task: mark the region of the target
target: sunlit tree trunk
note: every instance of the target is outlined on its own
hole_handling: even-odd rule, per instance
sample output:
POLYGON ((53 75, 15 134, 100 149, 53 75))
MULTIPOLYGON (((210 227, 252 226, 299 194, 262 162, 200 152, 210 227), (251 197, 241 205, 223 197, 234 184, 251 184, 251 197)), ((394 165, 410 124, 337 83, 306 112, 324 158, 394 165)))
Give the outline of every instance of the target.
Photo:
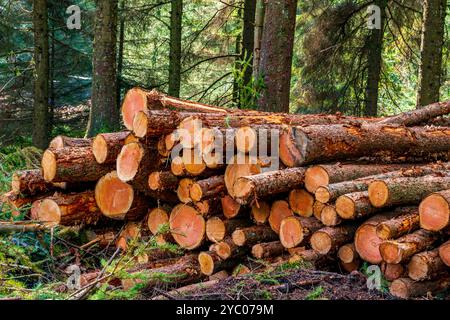
POLYGON ((93 56, 92 102, 86 136, 91 137, 96 135, 101 132, 116 130, 119 126, 119 109, 117 103, 117 60, 116 56, 117 34, 117 22, 118 0, 96 0, 96 7, 94 33, 93 56))
POLYGON ((120 3, 120 17, 119 32, 118 57, 117 80, 117 96, 118 106, 120 106, 120 102, 122 85, 122 80, 121 82, 123 67, 123 54, 124 50, 125 30, 125 11, 124 13, 125 5, 125 1, 127 0, 122 0, 120 3))
POLYGON ((265 4, 264 0, 256 0, 255 16, 254 37, 254 41, 253 64, 253 77, 256 78, 258 77, 259 73, 260 57, 261 43, 263 32, 264 21, 265 13, 265 4))
POLYGON ((444 31, 447 0, 423 0, 423 22, 421 48, 421 60, 419 74, 419 85, 417 101, 417 106, 420 107, 439 101, 440 93, 440 89, 442 82, 442 58, 444 39, 444 31))
POLYGON ((241 60, 249 61, 249 64, 246 69, 244 75, 244 83, 246 84, 250 83, 252 76, 253 57, 254 45, 255 18, 256 0, 245 0, 244 3, 243 29, 242 36, 242 47, 241 60))
POLYGON ((35 65, 34 72, 34 104, 32 141, 35 146, 41 149, 47 148, 50 135, 50 130, 49 95, 49 59, 48 26, 48 9, 46 0, 33 0, 33 7, 34 49, 34 61, 35 65))
POLYGON ((181 54, 182 32, 182 24, 183 2, 182 0, 171 0, 171 19, 170 42, 170 52, 169 75, 169 95, 176 97, 180 97, 181 75, 181 54))

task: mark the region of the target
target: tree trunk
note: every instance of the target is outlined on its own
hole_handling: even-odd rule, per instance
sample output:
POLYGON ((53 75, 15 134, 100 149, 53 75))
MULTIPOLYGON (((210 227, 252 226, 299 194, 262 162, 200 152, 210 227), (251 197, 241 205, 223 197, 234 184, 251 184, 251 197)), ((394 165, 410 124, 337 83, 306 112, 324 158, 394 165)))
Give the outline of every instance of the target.
POLYGON ((241 177, 237 179, 233 186, 233 192, 235 200, 242 205, 248 204, 271 195, 283 193, 298 187, 304 182, 305 168, 292 168, 283 170, 273 171, 262 173, 255 175, 241 177))
POLYGON ((265 87, 262 91, 258 104, 261 110, 284 112, 289 113, 290 86, 293 50, 296 19, 297 0, 282 0, 278 1, 266 1, 265 18, 263 36, 261 44, 261 57, 259 73, 263 76, 265 87))
POLYGON ((410 208, 405 208, 405 214, 400 216, 380 223, 377 227, 376 231, 379 238, 385 240, 398 238, 408 233, 412 232, 416 230, 420 227, 419 217, 419 213, 416 207, 412 207, 410 208))
POLYGON ((255 22, 256 0, 244 0, 243 30, 242 31, 242 42, 241 61, 248 61, 249 63, 244 72, 243 82, 245 86, 249 85, 251 83, 253 70, 252 71, 253 62, 253 58, 255 35, 255 22))
POLYGON ((312 235, 310 240, 311 246, 314 250, 324 255, 337 252, 340 246, 341 246, 352 241, 356 230, 358 226, 355 224, 349 224, 336 227, 326 227, 319 230, 315 232, 312 235))
POLYGON ((34 71, 34 78, 33 129, 32 136, 33 144, 40 149, 45 150, 48 144, 51 131, 49 107, 49 62, 48 13, 47 0, 33 0, 33 18, 34 40, 34 60, 35 64, 34 71))
POLYGON ((325 126, 293 127, 282 133, 280 137, 280 158, 285 165, 289 167, 303 166, 310 163, 354 159, 364 156, 403 157, 416 157, 422 160, 429 159, 434 162, 437 158, 448 161, 450 154, 450 130, 445 128, 425 127, 412 127, 412 128, 374 124, 350 125, 338 125, 325 126))
POLYGON ((196 202, 205 199, 221 196, 224 192, 226 190, 223 176, 214 176, 203 180, 197 181, 192 184, 190 188, 190 198, 196 202))
POLYGON ((68 147, 63 149, 53 150, 49 149, 45 151, 42 160, 42 171, 45 180, 49 182, 83 182, 96 181, 106 174, 114 169, 115 165, 113 164, 103 165, 97 163, 90 147, 77 148, 68 147))
POLYGON ((154 191, 155 191, 175 190, 178 186, 179 182, 178 178, 169 171, 155 171, 150 174, 148 180, 150 189, 154 191))
POLYGON ((381 210, 372 206, 370 202, 368 192, 366 191, 361 192, 356 192, 344 195, 340 197, 336 200, 336 210, 339 215, 342 219, 349 220, 353 220, 371 215, 381 210))
POLYGON ((439 235, 426 230, 421 229, 394 240, 390 240, 382 242, 379 247, 380 253, 384 261, 388 263, 402 263, 408 260, 412 256, 417 253, 427 249, 437 241, 439 237, 439 235))
POLYGON ((220 217, 213 217, 208 219, 206 223, 206 236, 209 241, 216 243, 222 241, 225 237, 230 235, 238 228, 242 228, 250 226, 250 221, 247 219, 224 219, 220 217))
POLYGON ((417 282, 411 279, 407 278, 401 278, 392 282, 390 288, 390 293, 394 296, 404 299, 415 297, 424 296, 428 293, 434 294, 444 290, 450 285, 450 278, 444 278, 437 280, 433 281, 429 281, 417 282))
POLYGON ((126 0, 120 0, 119 17, 119 29, 118 34, 119 32, 118 47, 118 55, 117 60, 118 58, 117 69, 117 106, 120 106, 121 101, 122 81, 123 64, 124 56, 125 30, 125 4, 126 0))
POLYGON ((260 75, 260 71, 261 44, 263 36, 263 32, 265 16, 265 0, 256 0, 255 16, 254 35, 254 41, 253 64, 253 76, 256 80, 260 75))
POLYGON ((377 116, 378 110, 377 106, 378 104, 379 89, 382 67, 382 56, 383 46, 384 30, 386 15, 387 0, 375 0, 373 4, 380 8, 381 12, 380 18, 381 28, 379 29, 374 28, 369 32, 371 33, 366 42, 367 56, 367 72, 366 97, 365 115, 370 116, 377 116))
POLYGON ((18 171, 14 173, 12 177, 11 190, 16 193, 27 196, 32 196, 42 194, 59 188, 63 189, 65 185, 64 183, 56 184, 45 181, 42 175, 41 170, 37 169, 31 170, 18 171))
MULTIPOLYGON (((379 120, 379 124, 394 124, 408 126, 412 126, 426 123, 435 118, 441 116, 446 115, 450 113, 450 100, 443 102, 437 102, 422 108, 402 113, 398 115, 387 118, 380 121, 379 120)), ((449 126, 447 125, 440 125, 443 126, 449 126)), ((438 126, 440 124, 434 124, 438 126)))
POLYGON ((277 240, 278 236, 273 231, 270 227, 263 225, 254 226, 235 230, 232 235, 232 239, 235 244, 239 246, 244 246, 244 245, 249 247, 261 242, 273 241, 277 240))
POLYGON ((93 53, 93 70, 91 107, 86 137, 93 137, 102 132, 111 132, 119 128, 119 109, 117 103, 117 74, 116 55, 117 35, 116 37, 117 22, 118 0, 96 0, 93 53))
POLYGON ((445 229, 449 225, 450 215, 450 188, 430 195, 425 198, 420 204, 419 208, 420 220, 420 227, 427 230, 434 231, 439 231, 445 229))
POLYGON ((403 178, 391 178, 383 180, 377 180, 369 184, 368 192, 369 200, 373 207, 380 208, 398 205, 417 204, 426 196, 431 193, 443 190, 450 189, 450 176, 440 176, 428 175, 423 177, 403 178))
POLYGON ((442 60, 444 40, 444 33, 445 19, 447 7, 447 0, 425 0, 423 3, 423 21, 421 47, 421 60, 419 72, 419 87, 417 101, 417 108, 439 101, 440 93, 440 89, 442 82, 442 60))
MULTIPOLYGON (((20 214, 26 214, 29 210, 27 206, 35 202, 43 199, 50 194, 41 194, 34 196, 29 196, 25 197, 19 193, 11 191, 0 196, 0 202, 4 207, 3 211, 5 212, 9 211, 13 217, 17 217, 22 215, 20 214)), ((32 205, 30 212, 32 216, 35 210, 32 205)))
POLYGON ((67 147, 78 147, 76 148, 85 147, 89 147, 93 144, 91 139, 79 138, 74 138, 60 135, 51 140, 51 141, 48 148, 51 149, 61 149, 67 147))
POLYGON ((170 44, 169 67, 169 85, 168 92, 170 96, 176 97, 180 97, 181 73, 181 64, 182 26, 183 4, 183 0, 171 0, 171 13, 170 36, 170 44))
POLYGON ((443 262, 439 256, 439 252, 438 248, 430 251, 425 251, 414 255, 408 265, 408 274, 410 278, 416 281, 422 281, 428 279, 435 279, 439 276, 446 273, 447 267, 443 262))
POLYGON ((281 242, 284 247, 290 249, 295 247, 308 240, 314 232, 318 230, 323 227, 322 223, 314 217, 302 217, 293 216, 285 218, 281 222, 279 237, 281 242))
POLYGON ((96 160, 99 164, 108 164, 115 163, 120 152, 122 148, 127 142, 131 133, 127 131, 112 133, 106 133, 97 135, 94 139, 92 143, 92 149, 94 156, 96 160))
POLYGON ((274 241, 272 242, 262 243, 254 245, 252 248, 252 255, 257 259, 261 259, 280 256, 281 255, 285 252, 285 248, 283 246, 280 241, 274 241))

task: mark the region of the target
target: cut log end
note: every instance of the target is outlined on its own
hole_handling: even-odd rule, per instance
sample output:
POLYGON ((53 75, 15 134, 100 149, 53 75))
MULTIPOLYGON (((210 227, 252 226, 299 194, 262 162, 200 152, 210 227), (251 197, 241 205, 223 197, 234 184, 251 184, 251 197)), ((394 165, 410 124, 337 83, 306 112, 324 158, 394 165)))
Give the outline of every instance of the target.
POLYGON ((380 208, 384 206, 387 202, 389 197, 389 191, 388 187, 384 181, 375 181, 370 184, 368 189, 369 199, 371 203, 374 207, 380 208))
POLYGON ((280 230, 281 222, 286 218, 294 215, 287 202, 283 200, 280 200, 276 201, 272 204, 269 219, 269 223, 272 229, 275 233, 279 234, 280 230))
POLYGON ((190 189, 190 198, 195 202, 197 202, 201 200, 203 196, 203 193, 200 185, 196 183, 193 183, 190 189))
POLYGON ((393 281, 400 278, 404 275, 405 271, 405 269, 402 264, 394 264, 382 263, 381 268, 385 278, 389 281, 393 281))
POLYGON ((421 255, 414 255, 411 259, 408 265, 408 276, 412 279, 418 281, 423 280, 427 278, 429 274, 429 266, 428 261, 424 259, 421 255))
POLYGON ((305 174, 305 186, 308 191, 312 193, 315 193, 319 187, 323 186, 327 186, 329 183, 329 176, 326 170, 320 166, 313 166, 315 167, 308 168, 305 174))
POLYGON ((449 225, 450 211, 449 202, 441 195, 437 193, 436 194, 432 194, 424 199, 421 203, 419 207, 420 223, 421 228, 432 231, 439 231, 443 229, 449 225))
POLYGON ((296 146, 295 140, 292 136, 291 130, 288 130, 280 135, 279 144, 279 155, 282 162, 288 167, 294 167, 298 165, 302 164, 302 159, 303 159, 302 155, 299 150, 296 146))
POLYGON ((147 220, 147 224, 148 228, 153 235, 157 234, 160 230, 161 227, 169 222, 169 216, 167 212, 164 209, 160 208, 155 208, 150 211, 147 220))
POLYGON ((126 95, 123 102, 121 110, 122 114, 123 121, 125 126, 128 130, 133 130, 133 125, 134 119, 137 113, 141 111, 145 111, 147 108, 147 98, 145 93, 142 89, 136 88, 132 88, 134 89, 129 90, 126 95))
POLYGON ((176 176, 181 176, 185 174, 185 169, 183 161, 184 160, 180 157, 176 157, 172 159, 171 164, 171 169, 172 173, 176 176))
POLYGON ((390 287, 390 293, 394 296, 405 299, 409 298, 410 294, 409 290, 408 285, 404 280, 405 279, 398 279, 393 281, 390 287))
POLYGON ((104 215, 111 218, 121 218, 129 211, 133 203, 134 197, 134 192, 132 187, 119 179, 116 172, 112 172, 101 178, 98 182, 95 189, 95 197, 97 204, 104 215))
POLYGON ((241 205, 234 200, 233 198, 228 195, 225 196, 221 198, 221 203, 224 216, 229 219, 236 217, 240 212, 241 208, 241 205))
POLYGON ((195 176, 201 175, 206 169, 207 168, 205 163, 202 158, 201 154, 195 149, 186 149, 183 153, 182 159, 184 166, 184 168, 190 175, 195 176))
POLYGON ((244 159, 236 159, 234 160, 233 164, 229 164, 226 168, 224 176, 225 185, 230 196, 235 197, 234 190, 234 185, 238 179, 245 176, 249 176, 261 173, 261 168, 258 164, 252 163, 257 161, 255 161, 249 157, 245 157, 244 159), (242 160, 242 163, 234 163, 239 160, 242 160))
POLYGON ((376 226, 369 224, 363 224, 357 231, 355 235, 355 247, 358 253, 362 259, 368 262, 373 264, 377 264, 381 263, 382 259, 379 250, 379 246, 382 241, 376 234, 376 226))
POLYGON ((389 225, 382 223, 381 223, 376 227, 376 231, 377 235, 380 239, 386 240, 390 238, 391 232, 389 225))
POLYGON ((147 135, 148 123, 148 118, 144 111, 139 111, 135 116, 132 124, 133 130, 134 133, 136 137, 143 138, 147 135))
POLYGON ((257 144, 257 134, 255 130, 253 128, 249 127, 240 127, 236 132, 236 146, 237 150, 241 152, 246 153, 250 152, 257 144))
POLYGON ((204 274, 209 276, 213 274, 214 272, 214 260, 212 256, 207 252, 201 252, 198 257, 198 261, 200 265, 201 272, 204 274))
POLYGON ((297 218, 293 217, 288 217, 283 219, 281 223, 279 233, 280 241, 285 248, 290 249, 295 247, 299 245, 303 241, 304 237, 303 228, 300 222, 297 218))
POLYGON ((194 249, 200 246, 204 240, 206 225, 204 218, 194 208, 182 204, 175 207, 172 211, 169 221, 171 233, 176 242, 183 248, 190 250, 194 249))
POLYGON ((311 246, 315 251, 319 253, 324 255, 328 253, 332 248, 332 240, 328 234, 324 232, 318 231, 312 235, 310 240, 311 246))
POLYGON ((106 160, 108 156, 108 145, 105 139, 102 135, 97 135, 94 139, 92 144, 92 148, 93 154, 96 160, 99 164, 103 164, 106 160))
POLYGON ((209 219, 208 219, 206 223, 206 235, 208 239, 209 240, 216 243, 221 241, 225 238, 226 230, 224 222, 218 217, 213 217, 209 219))
POLYGON ((246 241, 246 236, 244 231, 239 229, 237 230, 235 230, 232 234, 232 240, 236 245, 241 246, 245 245, 246 241))
POLYGON ((444 264, 450 267, 450 241, 447 241, 447 242, 440 246, 439 249, 439 255, 444 264))
POLYGON ((177 189, 177 195, 179 200, 183 203, 188 203, 192 202, 192 200, 190 196, 190 191, 191 187, 194 183, 192 179, 187 178, 183 178, 185 179, 180 180, 179 185, 177 189))
POLYGON ((331 198, 330 192, 329 192, 327 188, 322 186, 323 187, 318 187, 315 193, 315 199, 320 202, 325 204, 329 202, 331 198))
POLYGON ((341 220, 334 207, 326 205, 322 210, 321 213, 321 219, 320 219, 325 226, 334 226, 338 225, 341 221, 341 220))
POLYGON ((313 214, 314 197, 310 193, 305 190, 301 189, 293 189, 289 194, 289 204, 293 212, 301 216, 308 217, 312 216, 313 214))
POLYGON ((346 244, 348 245, 341 246, 338 251, 338 256, 340 260, 344 263, 350 263, 357 259, 357 254, 354 248, 354 245, 350 244, 346 244))
POLYGON ((160 172, 152 172, 149 176, 148 180, 149 188, 154 191, 159 190, 161 187, 160 172))
POLYGON ((268 203, 263 201, 259 201, 259 202, 253 205, 251 209, 251 214, 253 218, 254 221, 258 224, 265 224, 267 221, 270 215, 270 207, 268 203))
POLYGON ((53 181, 56 175, 57 166, 56 161, 56 157, 54 153, 50 150, 46 150, 43 155, 41 163, 43 174, 44 179, 49 182, 53 181))
POLYGON ((218 256, 223 259, 227 259, 231 257, 232 253, 232 249, 229 243, 225 242, 219 242, 215 247, 215 251, 218 256))
POLYGON ((402 259, 403 253, 400 247, 395 244, 388 241, 389 242, 384 242, 380 244, 379 249, 383 259, 386 263, 395 264, 401 263, 402 259))
POLYGON ((246 198, 244 199, 251 197, 255 187, 252 181, 248 180, 244 178, 239 178, 234 184, 233 189, 233 193, 235 198, 246 198))
POLYGON ((344 195, 345 196, 340 196, 336 201, 336 210, 340 217, 344 219, 351 219, 355 216, 356 212, 355 213, 356 207, 354 201, 348 197, 344 195))
POLYGON ((142 147, 139 143, 131 143, 124 146, 121 151, 117 159, 117 175, 121 180, 125 182, 133 180, 137 173, 139 169, 140 163, 144 155, 144 151, 142 147))
POLYGON ((56 226, 60 223, 61 219, 61 211, 57 203, 54 201, 50 199, 44 199, 44 200, 40 202, 39 207, 37 211, 37 220, 43 223, 48 226, 56 226))

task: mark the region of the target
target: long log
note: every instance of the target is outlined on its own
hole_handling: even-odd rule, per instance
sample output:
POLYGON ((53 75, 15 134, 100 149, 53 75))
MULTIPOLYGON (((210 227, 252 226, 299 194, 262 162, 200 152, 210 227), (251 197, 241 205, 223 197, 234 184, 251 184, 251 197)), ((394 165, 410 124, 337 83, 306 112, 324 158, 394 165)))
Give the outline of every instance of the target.
POLYGON ((87 192, 68 194, 56 194, 51 197, 46 198, 41 202, 37 211, 37 220, 48 225, 60 225, 69 226, 81 224, 85 225, 96 224, 102 216, 102 213, 97 205, 94 192, 92 191, 85 191, 87 192))
POLYGON ((181 204, 174 207, 170 215, 169 224, 171 233, 176 242, 183 248, 188 250, 192 250, 200 246, 203 242, 205 238, 206 223, 202 215, 198 213, 198 211, 191 207, 183 204, 181 204))
POLYGON ((40 194, 33 196, 24 196, 16 191, 11 191, 5 194, 0 195, 0 202, 3 206, 3 212, 11 211, 10 212, 12 216, 17 217, 22 214, 26 214, 30 209, 31 213, 31 216, 33 216, 33 212, 38 209, 32 206, 29 209, 29 206, 40 201, 51 194, 40 194))
POLYGON ((216 243, 222 241, 227 235, 231 235, 233 231, 238 228, 249 227, 250 223, 249 219, 224 219, 218 216, 209 218, 206 222, 206 236, 209 241, 216 243))
POLYGON ((416 281, 422 281, 428 279, 435 279, 439 276, 447 272, 447 266, 443 262, 439 256, 439 249, 432 249, 434 250, 421 252, 412 256, 411 260, 408 265, 408 276, 412 279, 416 281))
POLYGON ((446 265, 450 267, 450 240, 446 242, 439 247, 439 255, 441 259, 446 265))
POLYGON ((12 177, 11 188, 12 191, 25 196, 32 196, 49 192, 50 191, 60 189, 66 189, 67 183, 57 183, 47 182, 44 178, 40 169, 35 169, 33 170, 28 170, 18 171, 14 173, 12 177))
POLYGON ((262 259, 267 258, 274 257, 282 255, 285 251, 285 249, 283 245, 282 245, 280 241, 271 241, 273 242, 260 243, 253 246, 251 251, 253 256, 258 259, 262 259))
POLYGON ((200 265, 200 269, 203 274, 209 276, 219 271, 233 268, 240 263, 237 259, 229 259, 223 260, 214 252, 209 251, 207 252, 201 252, 198 256, 198 261, 200 265))
POLYGON ((192 184, 189 191, 191 199, 196 202, 205 199, 220 196, 226 190, 225 186, 224 177, 222 176, 214 176, 206 179, 197 181, 192 184))
POLYGON ((235 257, 239 257, 247 253, 248 251, 248 246, 239 246, 234 243, 231 237, 227 237, 221 241, 216 244, 212 244, 212 251, 213 251, 223 260, 230 259, 228 258, 235 257))
POLYGON ((114 163, 119 155, 122 148, 126 143, 136 142, 132 134, 127 131, 122 132, 110 133, 105 133, 97 135, 94 139, 92 143, 92 148, 94 156, 97 162, 101 164, 110 163, 114 163))
POLYGON ((449 163, 436 163, 423 166, 400 170, 377 175, 370 176, 350 181, 345 181, 324 186, 318 187, 315 193, 316 200, 317 200, 323 203, 327 203, 335 200, 340 196, 354 192, 367 191, 370 183, 376 180, 381 179, 408 177, 419 177, 435 173, 437 174, 450 168, 449 163))
POLYGON ((400 157, 416 157, 433 161, 438 158, 448 161, 450 154, 450 132, 449 128, 423 127, 415 127, 411 128, 385 125, 369 124, 365 123, 360 125, 333 125, 323 126, 293 127, 283 132, 280 138, 280 158, 287 167, 298 167, 319 161, 323 162, 330 161, 356 159, 363 156, 379 156, 377 155, 400 157))
POLYGON ((95 196, 96 202, 102 213, 109 218, 119 220, 138 220, 146 215, 151 204, 147 198, 135 192, 131 186, 118 178, 117 173, 114 171, 100 178, 95 189, 95 196))
POLYGON ((376 215, 372 217, 363 223, 358 229, 355 233, 354 244, 357 251, 359 255, 363 260, 373 264, 378 264, 382 262, 382 258, 379 250, 379 246, 384 241, 378 237, 376 230, 378 225, 383 222, 391 219, 403 214, 402 209, 399 209, 385 213, 376 215))
POLYGON ((421 229, 394 240, 388 240, 381 243, 379 247, 380 253, 384 261, 388 263, 401 263, 406 261, 412 256, 417 253, 427 249, 437 241, 439 237, 437 234, 431 232, 426 230, 421 229))
POLYGON ((393 178, 382 180, 377 180, 371 183, 370 184, 368 190, 370 203, 374 206, 378 208, 398 205, 417 204, 427 195, 431 193, 443 190, 450 189, 450 175, 444 176, 437 176, 429 175, 424 177, 412 178, 393 178))
POLYGON ((446 289, 450 284, 450 278, 444 278, 432 281, 426 281, 418 282, 408 278, 401 278, 393 281, 390 287, 390 293, 394 296, 405 299, 416 297, 425 296, 428 292, 434 294, 446 289))
POLYGON ((49 149, 51 149, 55 150, 64 148, 69 147, 81 148, 86 147, 90 147, 92 142, 92 140, 91 139, 79 138, 68 137, 66 136, 60 135, 51 140, 51 141, 49 145, 49 149))
POLYGON ((402 113, 398 115, 381 120, 378 124, 395 124, 407 126, 412 126, 427 122, 432 119, 440 116, 445 115, 450 113, 450 100, 443 102, 439 102, 425 106, 422 108, 418 108, 414 110, 402 113))
POLYGON ((279 236, 281 242, 284 247, 289 249, 296 247, 302 243, 308 240, 313 233, 323 227, 322 223, 314 217, 302 217, 293 216, 282 219, 280 227, 279 236))
POLYGON ((364 177, 385 173, 410 167, 413 165, 401 164, 390 164, 386 165, 374 164, 346 164, 336 163, 338 164, 326 165, 319 165, 308 168, 305 174, 305 187, 310 193, 315 193, 318 187, 325 186, 344 181, 349 181, 364 177))
POLYGON ((278 200, 274 202, 273 201, 271 208, 269 217, 268 221, 270 226, 275 233, 279 235, 281 223, 285 218, 289 217, 294 216, 293 212, 290 208, 288 202, 287 202, 283 200, 278 200))
POLYGON ((251 246, 258 243, 272 241, 277 240, 278 236, 270 227, 263 225, 257 225, 259 226, 254 226, 235 230, 232 234, 232 239, 235 244, 239 246, 251 246))
POLYGON ((369 199, 369 195, 367 191, 362 192, 356 192, 344 195, 339 197, 336 201, 336 210, 339 216, 343 219, 348 220, 352 220, 372 215, 381 210, 372 206, 369 199))
POLYGON ((114 169, 114 164, 101 164, 97 163, 90 147, 68 147, 60 149, 49 149, 44 152, 41 164, 44 179, 49 182, 85 182, 96 181, 106 174, 114 169))
POLYGON ((250 176, 239 177, 234 184, 233 189, 234 198, 239 203, 244 205, 253 202, 271 195, 283 193, 298 187, 304 183, 305 168, 292 168, 284 170, 272 171, 250 176))
POLYGON ((421 228, 432 231, 439 231, 444 229, 449 226, 450 214, 450 189, 440 191, 432 194, 423 199, 419 206, 420 222, 421 228))
POLYGON ((354 234, 357 229, 357 225, 350 224, 334 227, 326 227, 316 231, 312 235, 310 240, 311 246, 314 250, 324 255, 337 252, 340 246, 350 242, 353 240, 354 234))
POLYGON ((385 240, 398 238, 406 234, 417 230, 420 226, 419 214, 417 208, 412 207, 410 208, 405 208, 405 214, 400 216, 380 223, 376 228, 377 236, 381 239, 385 240))
POLYGON ((155 171, 150 174, 148 180, 149 188, 154 191, 159 191, 174 190, 178 187, 179 181, 177 177, 169 171, 155 171))

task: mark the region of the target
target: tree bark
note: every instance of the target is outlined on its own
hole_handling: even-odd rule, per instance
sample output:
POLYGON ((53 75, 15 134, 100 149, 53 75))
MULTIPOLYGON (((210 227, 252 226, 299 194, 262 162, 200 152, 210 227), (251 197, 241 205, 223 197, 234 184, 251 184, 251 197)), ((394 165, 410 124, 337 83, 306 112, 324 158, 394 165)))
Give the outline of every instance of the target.
POLYGON ((259 73, 263 76, 265 87, 261 93, 258 105, 261 110, 270 111, 289 112, 290 83, 296 18, 297 0, 282 0, 280 1, 270 1, 266 2, 263 36, 261 44, 261 57, 259 73))
POLYGON ((367 72, 366 97, 365 115, 370 116, 377 116, 378 110, 378 103, 379 89, 382 67, 382 59, 384 31, 386 16, 387 0, 375 0, 373 4, 380 8, 380 20, 381 28, 379 29, 375 28, 370 31, 370 35, 367 40, 367 72))
POLYGON ((440 176, 429 175, 421 177, 395 178, 390 178, 383 180, 376 180, 370 183, 368 190, 368 194, 370 202, 376 208, 388 207, 397 205, 418 204, 426 195, 443 190, 450 189, 450 176, 440 176))
POLYGON ((440 257, 445 264, 449 267, 450 267, 450 240, 440 246, 439 249, 439 253, 440 257))
POLYGON ((447 7, 447 0, 425 0, 423 3, 423 18, 421 48, 421 59, 419 73, 419 87, 417 101, 417 108, 439 101, 440 89, 442 82, 442 60, 444 41, 444 33, 445 19, 447 7))
POLYGON ((400 216, 380 223, 377 227, 376 231, 379 238, 385 240, 398 238, 408 233, 412 232, 416 230, 420 227, 419 214, 417 208, 413 207, 409 208, 405 208, 405 214, 400 216))
POLYGON ((429 159, 434 162, 437 158, 448 161, 450 154, 450 131, 446 128, 424 127, 414 127, 410 128, 385 125, 369 124, 356 125, 341 125, 298 127, 293 127, 282 133, 280 139, 280 158, 287 167, 297 167, 316 162, 320 162, 355 159, 363 156, 404 157, 416 157, 422 160, 429 159))
POLYGON ((340 197, 336 200, 336 210, 339 215, 342 219, 348 220, 352 220, 372 215, 381 210, 372 206, 370 202, 367 190, 362 192, 356 192, 344 195, 340 197))
POLYGON ((262 242, 273 241, 277 240, 277 235, 269 226, 262 225, 255 226, 246 228, 238 229, 233 232, 232 237, 234 243, 239 246, 244 246, 244 245, 249 247, 258 243, 262 242))
POLYGON ((88 125, 86 136, 93 137, 102 132, 111 132, 119 128, 119 109, 117 103, 117 77, 116 52, 117 38, 116 34, 117 24, 118 0, 96 0, 95 22, 94 31, 93 60, 92 99, 88 125))
POLYGON ((248 204, 271 195, 283 193, 298 187, 304 182, 305 168, 292 168, 283 170, 273 171, 262 173, 256 175, 240 177, 236 181, 233 186, 233 192, 235 200, 242 205, 248 204))
POLYGON ((435 279, 439 276, 447 272, 447 266, 443 262, 439 256, 439 249, 437 248, 430 251, 425 251, 414 255, 408 265, 408 276, 412 279, 416 281, 422 281, 428 279, 435 279))
POLYGON ((124 132, 106 133, 97 135, 93 140, 92 144, 92 148, 94 156, 97 162, 101 164, 110 164, 116 162, 118 156, 122 148, 126 143, 131 133, 127 131, 122 131, 124 132))
POLYGON ((255 35, 255 24, 256 0, 244 0, 243 30, 242 31, 242 42, 241 61, 249 61, 249 65, 245 68, 243 82, 246 86, 250 84, 252 79, 253 67, 253 58, 255 35))
POLYGON ((379 120, 379 124, 394 124, 408 126, 412 126, 421 124, 426 123, 435 118, 441 116, 446 115, 450 113, 450 100, 443 102, 439 102, 428 105, 422 108, 402 113, 398 115, 387 118, 380 121, 379 120))
POLYGON ((40 149, 45 150, 47 147, 51 130, 49 106, 49 58, 48 13, 47 0, 33 0, 33 18, 34 40, 34 60, 35 64, 34 71, 34 81, 33 124, 32 141, 35 146, 40 149))
POLYGON ((202 180, 197 181, 192 184, 190 188, 190 198, 196 202, 205 199, 221 196, 226 190, 223 176, 214 176, 209 178, 202 180))
POLYGON ((51 140, 51 141, 48 148, 51 149, 61 149, 67 147, 89 147, 93 144, 91 139, 79 138, 74 138, 61 135, 60 135, 51 140))
POLYGON ((42 175, 41 170, 36 169, 34 170, 30 170, 18 171, 13 174, 11 186, 11 190, 16 193, 27 196, 32 196, 42 194, 60 188, 64 188, 64 183, 56 184, 45 181, 42 175))
POLYGON ((302 217, 292 216, 286 218, 281 221, 279 236, 281 242, 284 247, 290 249, 295 247, 306 241, 308 241, 312 234, 316 231, 323 227, 322 223, 314 217, 302 217))
POLYGON ((274 257, 282 255, 285 251, 285 249, 281 243, 280 241, 274 241, 272 242, 262 243, 254 245, 252 248, 252 254, 255 258, 260 259, 274 257))
POLYGON ((394 296, 404 299, 415 297, 424 296, 429 292, 434 294, 441 291, 446 289, 450 284, 450 278, 444 278, 437 280, 433 281, 429 281, 417 282, 411 279, 407 278, 401 278, 392 282, 390 289, 390 293, 394 296))
POLYGON ((169 67, 169 87, 168 92, 170 96, 176 97, 180 97, 181 73, 181 64, 182 26, 183 4, 183 0, 171 0, 171 13, 170 36, 170 44, 169 67))
POLYGON ((314 250, 324 255, 332 253, 336 253, 341 246, 352 241, 358 226, 355 224, 349 224, 336 227, 326 227, 316 231, 312 235, 310 240, 311 246, 314 250))
POLYGON ((260 70, 261 44, 263 36, 263 32, 265 16, 265 0, 256 0, 255 16, 254 37, 254 41, 253 64, 253 76, 256 80, 260 75, 260 70))

